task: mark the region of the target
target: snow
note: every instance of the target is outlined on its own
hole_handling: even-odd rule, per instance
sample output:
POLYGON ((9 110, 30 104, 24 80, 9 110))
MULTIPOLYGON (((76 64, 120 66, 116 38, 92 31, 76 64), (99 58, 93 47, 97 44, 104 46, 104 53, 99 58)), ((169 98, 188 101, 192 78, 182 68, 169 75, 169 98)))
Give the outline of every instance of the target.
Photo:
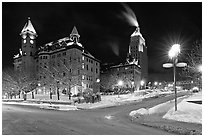
POLYGON ((138 115, 148 115, 158 113, 165 113, 165 116, 164 114, 163 118, 168 119, 179 121, 195 123, 199 123, 202 124, 202 105, 200 104, 190 103, 186 101, 201 101, 202 99, 202 93, 196 93, 198 94, 193 94, 193 95, 187 98, 185 97, 187 96, 181 97, 177 99, 179 103, 177 105, 178 110, 176 111, 175 112, 174 104, 174 100, 171 100, 167 102, 160 104, 148 109, 144 108, 139 108, 141 109, 131 111, 128 116, 135 117, 138 115), (187 99, 182 99, 185 98, 187 99))
POLYGON ((57 104, 53 105, 55 104, 43 103, 39 104, 33 103, 28 103, 25 101, 21 102, 1 102, 4 104, 11 104, 20 105, 33 106, 37 106, 44 109, 54 109, 67 111, 68 110, 78 110, 76 106, 70 105, 55 105, 57 104))
POLYGON ((106 115, 105 118, 111 120, 109 119, 113 119, 114 116, 108 115, 106 115))
POLYGON ((21 34, 22 34, 28 31, 34 33, 32 34, 36 34, 36 32, 30 20, 30 18, 28 18, 28 21, 25 25, 21 32, 21 34))
MULTIPOLYGON (((31 93, 28 93, 27 96, 27 100, 34 101, 46 101, 62 103, 72 103, 75 108, 84 109, 92 109, 97 108, 108 107, 117 105, 121 105, 121 104, 133 101, 142 101, 142 99, 151 97, 156 96, 160 94, 168 94, 171 92, 162 92, 158 90, 152 91, 151 92, 148 90, 142 90, 138 91, 135 91, 137 92, 127 94, 119 95, 119 98, 118 95, 105 95, 101 96, 101 100, 100 102, 92 103, 79 103, 81 104, 75 103, 74 105, 73 100, 77 98, 73 98, 70 101, 66 95, 60 95, 60 100, 57 100, 57 96, 55 95, 52 96, 52 99, 50 99, 48 94, 44 95, 40 95, 38 94, 34 95, 36 99, 32 99, 31 93)), ((66 109, 65 107, 64 109, 62 104, 60 107, 61 110, 66 110, 66 109)), ((50 107, 47 107, 51 104, 45 104, 48 109, 50 107)), ((69 111, 70 109, 70 105, 68 109, 69 111)), ((56 106, 55 104, 55 106, 59 108, 59 106, 56 106)), ((66 107, 68 106, 66 105, 64 106, 66 107)), ((26 104, 26 102, 23 103, 26 104)), ((15 99, 18 100, 20 99, 15 99)), ((53 103, 52 106, 54 105, 53 103)), ((8 103, 10 103, 9 101, 8 103)), ((33 102, 32 104, 34 104, 33 102)))
POLYGON ((163 118, 179 121, 194 123, 198 123, 202 124, 202 106, 201 104, 191 103, 186 101, 201 101, 202 99, 202 94, 201 92, 196 94, 195 94, 186 99, 185 99, 177 105, 178 109, 177 111, 173 110, 175 109, 174 107, 169 110, 163 117, 163 118))
POLYGON ((88 103, 76 104, 77 107, 87 109, 99 108, 104 107, 108 107, 118 105, 120 105, 124 103, 135 101, 142 101, 142 99, 152 97, 163 94, 168 94, 172 92, 162 92, 158 90, 156 90, 150 93, 149 92, 144 90, 139 90, 141 91, 137 91, 134 93, 132 93, 121 95, 120 94, 118 98, 118 95, 105 95, 101 97, 101 101, 100 102, 92 103, 88 103))

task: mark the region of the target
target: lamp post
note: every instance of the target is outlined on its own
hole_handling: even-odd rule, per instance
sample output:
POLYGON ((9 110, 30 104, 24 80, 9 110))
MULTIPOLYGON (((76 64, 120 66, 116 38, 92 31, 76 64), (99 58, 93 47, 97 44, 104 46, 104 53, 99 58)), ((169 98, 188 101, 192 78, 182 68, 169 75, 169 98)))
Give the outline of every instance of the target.
POLYGON ((132 88, 132 93, 134 93, 134 89, 135 85, 134 87, 134 81, 131 82, 132 88))
POLYGON ((173 74, 174 84, 175 100, 175 111, 177 111, 177 96, 176 81, 176 67, 184 67, 188 64, 184 63, 178 63, 178 56, 180 52, 180 45, 178 44, 174 44, 169 51, 169 54, 168 54, 170 58, 171 60, 172 58, 173 63, 167 63, 163 64, 164 69, 165 68, 169 68, 173 67, 173 74))
POLYGON ((180 52, 180 45, 178 44, 174 44, 171 48, 169 52, 169 56, 173 61, 173 70, 174 84, 175 98, 175 111, 177 111, 177 97, 176 82, 176 65, 178 61, 178 55, 180 52))
POLYGON ((57 98, 59 101, 59 80, 57 80, 57 98))
POLYGON ((120 86, 124 85, 123 84, 123 82, 124 81, 120 80, 118 82, 118 97, 119 99, 119 94, 120 86))
POLYGON ((140 82, 141 88, 142 90, 145 83, 144 80, 141 80, 140 82))

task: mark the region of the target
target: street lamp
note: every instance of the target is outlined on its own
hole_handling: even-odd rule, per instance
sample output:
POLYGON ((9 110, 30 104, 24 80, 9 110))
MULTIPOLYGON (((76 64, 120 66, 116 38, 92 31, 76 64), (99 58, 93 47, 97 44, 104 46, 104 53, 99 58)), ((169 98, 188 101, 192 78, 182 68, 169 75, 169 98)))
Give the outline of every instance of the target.
POLYGON ((173 63, 167 63, 163 64, 164 69, 165 68, 169 68, 173 67, 174 83, 175 99, 175 111, 177 111, 177 98, 176 83, 176 67, 184 67, 188 64, 184 63, 178 63, 178 56, 180 52, 180 45, 178 44, 174 44, 169 51, 168 56, 169 54, 170 59, 172 59, 173 63))
POLYGON ((169 52, 169 56, 173 61, 173 70, 174 80, 174 84, 175 98, 175 111, 177 111, 177 97, 176 82, 176 65, 178 61, 178 55, 180 52, 180 45, 178 44, 174 44, 171 48, 169 52))
POLYGON ((144 80, 141 80, 140 83, 141 87, 143 87, 145 83, 144 80))
POLYGON ((123 85, 123 81, 121 80, 118 81, 118 99, 119 97, 119 92, 120 88, 119 87, 121 87, 123 85))
POLYGON ((133 89, 132 93, 134 93, 134 89, 135 85, 134 87, 134 81, 131 82, 132 86, 132 91, 133 89))

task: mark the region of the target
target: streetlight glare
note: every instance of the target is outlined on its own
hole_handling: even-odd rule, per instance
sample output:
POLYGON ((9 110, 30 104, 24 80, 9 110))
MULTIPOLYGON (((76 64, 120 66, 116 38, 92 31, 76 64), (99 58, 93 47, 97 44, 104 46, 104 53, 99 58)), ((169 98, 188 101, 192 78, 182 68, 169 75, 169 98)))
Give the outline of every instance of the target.
POLYGON ((171 48, 169 52, 169 57, 172 58, 177 56, 180 52, 180 45, 178 44, 174 44, 171 48))
POLYGON ((121 79, 119 82, 118 80, 118 85, 121 86, 123 85, 123 81, 121 79))
POLYGON ((202 65, 199 65, 198 68, 199 72, 202 72, 202 65))
POLYGON ((143 86, 144 85, 144 81, 143 80, 139 83, 143 86))

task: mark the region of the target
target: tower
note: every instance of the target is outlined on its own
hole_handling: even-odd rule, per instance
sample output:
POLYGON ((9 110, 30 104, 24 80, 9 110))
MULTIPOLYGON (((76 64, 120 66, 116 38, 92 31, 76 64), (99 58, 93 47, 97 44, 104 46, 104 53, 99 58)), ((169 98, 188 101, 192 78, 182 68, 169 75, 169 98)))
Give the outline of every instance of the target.
POLYGON ((129 49, 128 58, 132 58, 132 62, 141 67, 141 80, 144 80, 146 83, 148 79, 148 63, 147 52, 147 48, 145 44, 145 39, 143 38, 141 32, 140 34, 140 29, 138 25, 136 28, 136 29, 131 36, 129 47, 129 49))
POLYGON ((31 22, 30 17, 28 17, 28 19, 20 34, 21 38, 22 57, 22 71, 26 72, 27 73, 31 76, 34 76, 35 70, 35 62, 34 57, 36 50, 36 42, 37 34, 31 22))
POLYGON ((76 43, 80 42, 79 41, 79 38, 80 36, 75 26, 74 27, 70 35, 70 38, 76 43))

